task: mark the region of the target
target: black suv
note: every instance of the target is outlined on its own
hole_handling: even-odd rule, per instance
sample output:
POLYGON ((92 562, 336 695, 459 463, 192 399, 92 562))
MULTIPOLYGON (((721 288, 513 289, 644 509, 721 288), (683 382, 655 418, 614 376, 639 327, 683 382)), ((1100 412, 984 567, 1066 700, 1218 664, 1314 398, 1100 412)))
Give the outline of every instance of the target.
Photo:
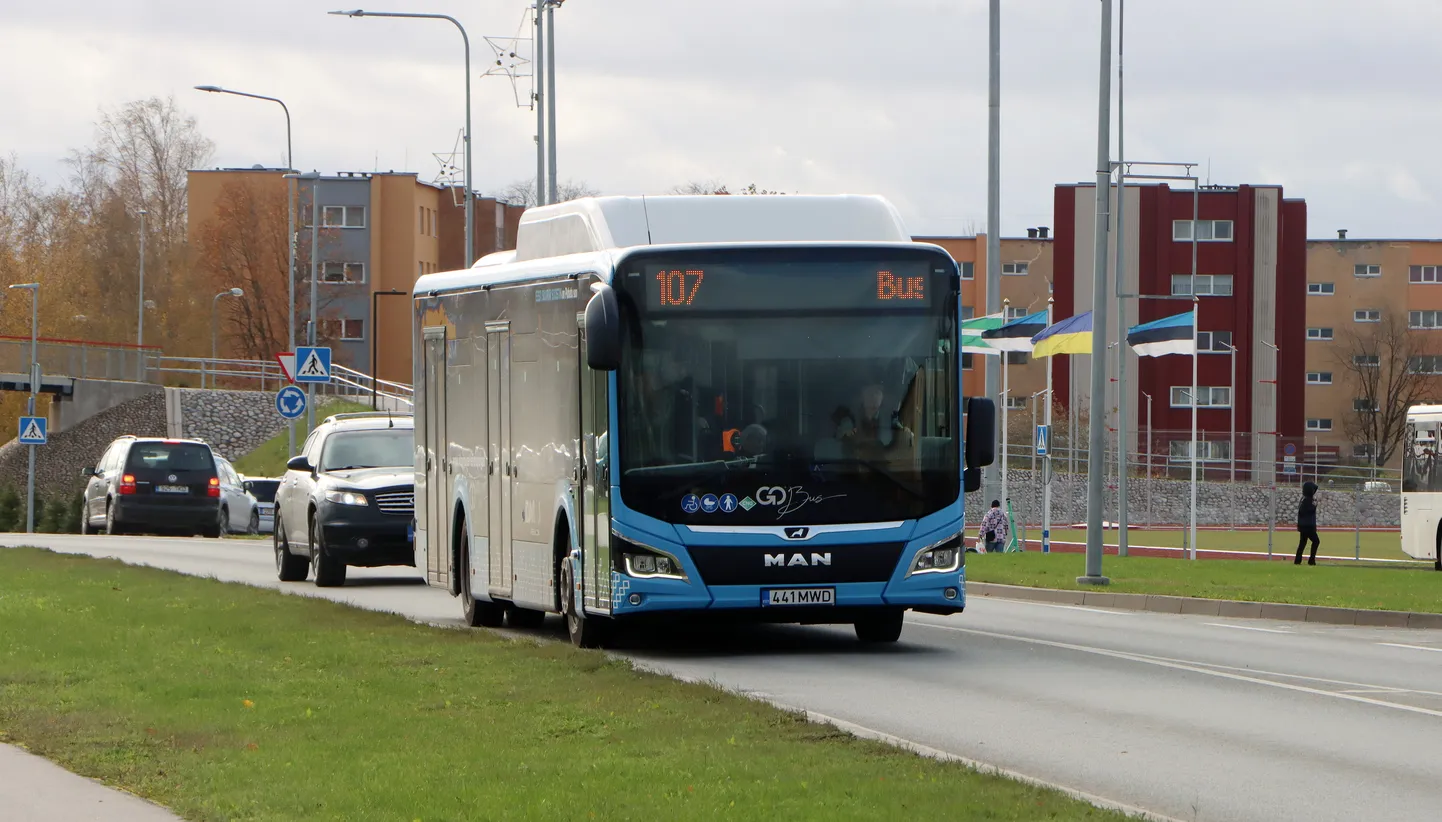
POLYGON ((82 533, 175 533, 216 538, 222 534, 221 486, 216 459, 210 446, 202 441, 124 436, 112 442, 94 468, 86 468, 81 473, 88 478, 80 520, 82 533))
POLYGON ((348 566, 414 565, 413 540, 414 488, 413 462, 414 418, 381 413, 331 415, 318 425, 305 442, 301 454, 291 459, 276 495, 273 541, 279 579, 283 581, 304 581, 313 567, 316 586, 342 586, 348 566))

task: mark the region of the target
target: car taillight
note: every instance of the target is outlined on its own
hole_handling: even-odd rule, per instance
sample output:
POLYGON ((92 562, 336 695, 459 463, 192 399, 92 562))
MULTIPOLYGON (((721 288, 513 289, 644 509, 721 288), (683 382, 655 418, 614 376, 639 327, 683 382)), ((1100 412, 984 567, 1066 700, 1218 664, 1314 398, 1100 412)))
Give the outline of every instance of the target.
POLYGON ((211 477, 209 480, 208 495, 209 497, 216 498, 220 497, 220 483, 218 477, 211 477))
POLYGON ((135 476, 126 474, 122 476, 118 489, 118 492, 122 495, 128 495, 136 493, 136 485, 135 476))

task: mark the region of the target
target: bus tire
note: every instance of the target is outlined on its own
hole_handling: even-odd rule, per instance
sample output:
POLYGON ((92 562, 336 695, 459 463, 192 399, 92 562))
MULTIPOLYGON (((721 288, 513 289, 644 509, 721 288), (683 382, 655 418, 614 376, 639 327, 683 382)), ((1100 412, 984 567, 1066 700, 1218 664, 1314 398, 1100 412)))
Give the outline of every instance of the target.
POLYGON ((569 636, 574 646, 581 648, 602 648, 607 643, 612 625, 610 620, 592 616, 586 616, 575 598, 575 590, 573 579, 572 563, 568 559, 563 561, 559 581, 561 589, 558 593, 569 636))
POLYGON ((902 631, 904 611, 900 610, 888 610, 857 620, 854 624, 854 628, 859 641, 870 644, 891 643, 898 641, 902 631))
POLYGON ((512 605, 505 608, 505 619, 508 627, 522 629, 536 629, 542 627, 546 615, 544 611, 522 608, 512 605))
POLYGON ((460 532, 458 557, 459 561, 455 572, 459 577, 459 593, 462 602, 464 622, 471 627, 498 627, 502 625, 504 613, 502 607, 493 602, 476 600, 472 590, 469 557, 469 539, 468 530, 462 525, 460 532))

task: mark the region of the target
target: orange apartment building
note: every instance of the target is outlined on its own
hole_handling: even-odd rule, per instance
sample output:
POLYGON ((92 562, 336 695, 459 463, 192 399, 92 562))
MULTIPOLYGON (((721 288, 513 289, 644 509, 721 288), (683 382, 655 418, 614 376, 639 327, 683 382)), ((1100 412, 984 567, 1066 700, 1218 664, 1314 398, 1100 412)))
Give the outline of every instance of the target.
MULTIPOLYGON (((296 266, 297 340, 305 340, 311 265, 310 233, 312 206, 319 206, 322 237, 317 261, 320 271, 318 290, 319 336, 332 347, 335 362, 371 374, 371 349, 378 351, 375 372, 383 379, 409 383, 412 378, 409 300, 375 293, 397 291, 409 295, 414 282, 423 274, 464 267, 464 207, 462 191, 422 182, 415 173, 343 173, 298 182, 296 266)), ((283 169, 258 168, 198 170, 189 172, 189 241, 198 254, 194 275, 198 287, 243 288, 247 296, 221 300, 221 356, 235 356, 240 345, 232 334, 236 323, 263 321, 278 325, 283 338, 288 309, 285 294, 256 306, 257 294, 285 281, 284 227, 288 188, 283 169), (216 252, 218 232, 225 234, 224 252, 216 252)), ((476 257, 513 247, 522 207, 479 196, 474 203, 474 248, 476 257)))

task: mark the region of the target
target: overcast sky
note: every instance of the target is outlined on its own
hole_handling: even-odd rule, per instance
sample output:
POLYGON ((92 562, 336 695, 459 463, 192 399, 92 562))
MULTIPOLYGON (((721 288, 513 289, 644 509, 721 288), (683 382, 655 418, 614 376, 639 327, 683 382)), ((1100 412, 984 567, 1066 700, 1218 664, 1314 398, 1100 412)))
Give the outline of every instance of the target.
MULTIPOLYGON (((570 0, 556 13, 560 177, 584 181, 605 193, 659 193, 688 180, 710 179, 803 193, 878 193, 893 199, 916 234, 957 234, 986 228, 987 4, 984 0, 570 0)), ((286 99, 294 119, 295 162, 302 170, 413 170, 429 181, 439 171, 433 153, 451 153, 464 118, 460 35, 445 21, 340 18, 323 13, 342 0, 53 0, 0 0, 0 151, 47 181, 60 181, 67 150, 90 143, 98 110, 143 97, 173 95, 216 143, 216 166, 284 165, 284 120, 274 104, 190 90, 196 84, 214 84, 286 99)), ((1434 0, 1132 0, 1126 18, 1126 149, 1134 159, 1197 161, 1214 184, 1268 183, 1309 201, 1309 236, 1325 238, 1346 227, 1353 237, 1439 237, 1442 119, 1442 4, 1434 0)), ((1094 179, 1100 3, 1095 0, 1004 0, 1002 27, 1002 230, 1008 237, 1052 222, 1053 184, 1094 179)), ((487 193, 534 174, 534 112, 517 107, 507 78, 479 76, 494 58, 484 36, 514 36, 524 15, 524 0, 393 0, 369 10, 441 12, 460 18, 472 38, 476 186, 487 193)))

